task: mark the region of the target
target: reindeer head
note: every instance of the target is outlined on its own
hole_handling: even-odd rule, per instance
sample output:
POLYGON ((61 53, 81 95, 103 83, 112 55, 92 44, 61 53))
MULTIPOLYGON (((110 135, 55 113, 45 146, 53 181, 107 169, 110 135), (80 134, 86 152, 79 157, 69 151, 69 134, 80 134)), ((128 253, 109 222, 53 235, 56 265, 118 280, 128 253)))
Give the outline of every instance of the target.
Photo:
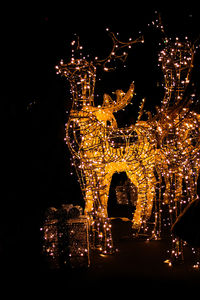
POLYGON ((170 41, 172 40, 165 39, 165 48, 160 52, 159 60, 162 64, 162 68, 164 76, 165 86, 166 91, 165 92, 165 97, 163 103, 164 106, 171 104, 175 104, 179 103, 182 99, 187 86, 189 82, 189 79, 193 64, 194 49, 186 38, 185 42, 180 42, 178 38, 176 38, 175 42, 170 41))
POLYGON ((65 64, 61 59, 61 61, 59 66, 55 66, 58 71, 57 73, 62 75, 66 77, 69 81, 71 86, 71 91, 73 98, 73 105, 72 109, 80 110, 86 105, 94 106, 94 92, 96 72, 96 67, 92 64, 94 63, 90 62, 83 58, 75 59, 72 57, 70 62, 65 64))
MULTIPOLYGON (((69 63, 64 63, 62 59, 60 63, 57 67, 56 65, 57 73, 65 76, 69 80, 71 87, 71 92, 73 97, 73 101, 71 114, 78 116, 78 112, 83 112, 85 117, 88 112, 91 112, 87 116, 95 115, 98 121, 103 122, 104 125, 108 125, 110 121, 114 127, 116 127, 116 122, 114 118, 113 113, 124 108, 128 104, 129 104, 132 98, 134 89, 134 85, 132 83, 126 95, 122 90, 116 90, 116 101, 112 100, 110 96, 104 93, 104 97, 102 106, 94 107, 94 93, 96 74, 96 67, 103 67, 103 71, 109 71, 113 69, 108 66, 112 60, 117 60, 125 61, 127 57, 127 53, 123 50, 127 47, 130 48, 132 44, 143 42, 143 38, 138 38, 135 40, 129 39, 129 42, 122 42, 117 39, 113 33, 110 33, 113 43, 113 47, 110 54, 104 59, 100 60, 96 58, 94 61, 88 61, 82 57, 82 53, 79 52, 82 48, 79 43, 79 38, 76 49, 76 53, 78 53, 78 58, 75 58, 73 54, 69 63)), ((74 40, 71 45, 75 46, 76 42, 74 40)))

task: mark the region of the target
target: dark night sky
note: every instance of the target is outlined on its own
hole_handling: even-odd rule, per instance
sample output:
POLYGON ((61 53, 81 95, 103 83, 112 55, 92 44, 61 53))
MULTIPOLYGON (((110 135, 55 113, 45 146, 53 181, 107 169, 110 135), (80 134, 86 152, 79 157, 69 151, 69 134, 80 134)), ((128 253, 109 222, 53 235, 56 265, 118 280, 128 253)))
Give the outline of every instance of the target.
MULTIPOLYGON (((78 34, 83 45, 90 55, 104 56, 108 53, 110 44, 105 28, 109 27, 111 31, 120 33, 120 38, 127 41, 129 37, 137 37, 140 30, 144 35, 145 43, 132 48, 127 61, 128 67, 120 69, 116 72, 102 75, 102 84, 99 88, 101 93, 114 91, 119 88, 125 91, 129 86, 132 80, 135 80, 138 97, 132 108, 133 120, 141 99, 146 96, 148 108, 154 107, 154 103, 159 103, 161 92, 157 84, 160 80, 160 73, 157 66, 157 43, 152 26, 147 26, 154 18, 154 13, 157 9, 161 14, 169 36, 183 36, 187 35, 193 40, 198 37, 200 29, 200 22, 198 14, 198 8, 194 6, 181 8, 167 5, 163 8, 151 5, 133 5, 129 2, 122 7, 122 3, 113 3, 108 4, 100 1, 96 4, 80 4, 73 2, 65 6, 57 4, 45 6, 30 5, 7 8, 3 12, 2 25, 3 53, 1 60, 4 77, 1 92, 1 115, 3 122, 3 166, 2 171, 4 175, 3 188, 4 194, 1 215, 2 221, 13 225, 17 222, 15 230, 19 233, 23 229, 26 233, 31 225, 35 229, 39 223, 43 210, 50 205, 58 206, 67 201, 76 203, 80 201, 80 192, 75 176, 70 175, 71 170, 75 175, 74 171, 70 166, 68 150, 64 142, 64 125, 67 119, 66 110, 70 108, 69 95, 69 86, 65 80, 56 75, 54 67, 60 60, 70 56, 70 44, 74 33, 78 34)), ((127 117, 127 112, 121 115, 122 127, 127 117)), ((12 225, 4 230, 10 232, 12 225)))

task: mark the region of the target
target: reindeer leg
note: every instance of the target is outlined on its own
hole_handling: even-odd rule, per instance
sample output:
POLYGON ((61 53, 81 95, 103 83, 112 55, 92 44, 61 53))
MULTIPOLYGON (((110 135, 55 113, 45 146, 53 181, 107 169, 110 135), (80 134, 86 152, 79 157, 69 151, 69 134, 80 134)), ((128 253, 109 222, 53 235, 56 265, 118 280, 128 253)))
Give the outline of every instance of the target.
POLYGON ((154 197, 155 195, 155 186, 154 179, 153 175, 149 176, 147 176, 151 174, 144 174, 144 173, 141 167, 137 172, 133 171, 128 171, 127 174, 133 184, 137 186, 138 192, 138 197, 135 211, 134 213, 132 223, 133 221, 133 228, 137 229, 141 227, 143 223, 145 223, 148 218, 150 217, 152 209, 154 197), (137 175, 140 174, 139 176, 137 175))
POLYGON ((146 208, 146 215, 147 219, 150 218, 152 212, 153 204, 156 199, 156 184, 157 182, 152 168, 151 168, 147 170, 148 172, 148 179, 147 177, 148 183, 148 189, 147 194, 148 202, 146 208))
POLYGON ((93 170, 91 169, 87 169, 89 170, 85 170, 84 174, 85 180, 85 207, 84 212, 86 215, 92 213, 92 212, 94 208, 94 203, 97 196, 96 186, 96 182, 93 170))
POLYGON ((143 204, 144 200, 143 197, 143 193, 141 193, 141 186, 139 189, 139 183, 137 179, 137 173, 136 175, 135 170, 131 171, 128 171, 126 172, 128 177, 135 186, 137 187, 138 191, 138 197, 135 211, 133 217, 133 228, 139 228, 141 226, 142 222, 142 216, 143 204))
POLYGON ((113 173, 109 172, 105 174, 101 177, 100 182, 100 187, 101 185, 100 192, 100 199, 101 203, 104 213, 105 217, 109 216, 108 215, 107 210, 108 199, 109 195, 110 185, 113 173))
POLYGON ((105 174, 104 167, 100 167, 96 168, 93 168, 87 171, 85 177, 86 177, 85 200, 85 214, 91 213, 94 210, 99 212, 102 217, 107 217, 107 204, 109 192, 111 177, 112 179, 112 175, 109 174, 105 174))

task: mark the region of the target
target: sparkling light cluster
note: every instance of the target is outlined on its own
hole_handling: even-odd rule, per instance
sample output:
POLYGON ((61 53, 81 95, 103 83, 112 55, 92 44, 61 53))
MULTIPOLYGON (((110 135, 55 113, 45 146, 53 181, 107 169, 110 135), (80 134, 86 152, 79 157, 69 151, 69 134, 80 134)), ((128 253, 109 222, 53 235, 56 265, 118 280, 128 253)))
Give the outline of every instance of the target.
POLYGON ((71 268, 87 267, 90 265, 89 230, 89 226, 88 222, 87 217, 82 215, 82 209, 78 206, 68 205, 63 204, 59 209, 52 207, 48 208, 45 214, 44 224, 41 230, 43 234, 43 253, 50 264, 52 268, 62 268, 67 266, 71 268))
MULTIPOLYGON (((127 93, 125 93, 121 90, 116 90, 116 99, 114 100, 108 95, 104 93, 104 100, 102 106, 94 107, 94 90, 96 74, 96 68, 91 60, 89 63, 81 54, 79 58, 72 57, 69 63, 60 62, 60 65, 56 67, 59 73, 67 77, 71 85, 71 91, 73 98, 73 103, 68 122, 66 126, 66 141, 71 151, 81 186, 85 201, 85 213, 92 219, 91 224, 94 225, 98 232, 97 236, 105 241, 102 248, 104 252, 112 251, 112 240, 110 225, 107 214, 107 204, 110 185, 112 177, 115 172, 126 172, 130 179, 138 189, 138 198, 136 210, 133 219, 133 223, 135 227, 139 227, 142 223, 151 213, 151 208, 153 204, 154 189, 153 162, 152 164, 154 144, 149 137, 148 124, 141 122, 128 128, 118 128, 116 120, 113 113, 122 109, 130 103, 134 93, 134 84, 132 83, 127 93)), ((137 42, 141 42, 141 39, 124 43, 119 42, 112 34, 114 47, 118 49, 128 47, 137 42)), ((105 59, 101 61, 97 61, 97 65, 102 62, 103 69, 115 54, 112 50, 110 55, 105 59)), ((121 55, 118 54, 116 58, 124 59, 124 53, 121 55)), ((79 43, 78 47, 80 51, 79 43)))
MULTIPOLYGON (((126 172, 128 177, 137 189, 137 199, 136 208, 133 217, 133 228, 137 228, 139 232, 146 232, 150 229, 148 222, 153 210, 154 224, 151 238, 158 239, 161 235, 163 223, 163 209, 167 209, 169 215, 167 223, 171 226, 187 203, 197 198, 197 181, 199 174, 200 145, 199 147, 200 136, 199 132, 200 116, 190 109, 190 106, 196 96, 193 94, 188 98, 184 96, 190 80, 190 76, 193 65, 195 49, 186 38, 182 43, 177 37, 174 42, 170 39, 165 38, 164 45, 159 57, 164 76, 164 84, 165 94, 161 106, 153 118, 150 113, 147 121, 142 121, 144 101, 142 103, 136 124, 126 128, 118 128, 116 120, 113 113, 122 109, 129 104, 134 94, 134 83, 125 94, 122 90, 116 90, 116 96, 114 100, 105 93, 102 106, 96 107, 94 103, 94 93, 97 65, 102 65, 105 71, 109 70, 108 65, 114 57, 120 59, 127 57, 127 53, 119 54, 114 50, 129 47, 141 39, 122 44, 112 33, 113 43, 113 48, 109 56, 103 60, 88 61, 81 53, 78 58, 73 55, 69 64, 61 61, 57 69, 58 73, 64 75, 70 82, 73 102, 66 128, 66 143, 71 151, 85 202, 85 213, 88 217, 97 238, 94 243, 99 250, 105 253, 112 253, 113 249, 111 227, 107 213, 107 205, 110 185, 112 177, 115 172, 126 172)), ((171 253, 174 259, 183 255, 183 243, 176 238, 172 237, 172 248, 171 253)), ((77 49, 80 53, 81 49, 79 43, 77 49)))

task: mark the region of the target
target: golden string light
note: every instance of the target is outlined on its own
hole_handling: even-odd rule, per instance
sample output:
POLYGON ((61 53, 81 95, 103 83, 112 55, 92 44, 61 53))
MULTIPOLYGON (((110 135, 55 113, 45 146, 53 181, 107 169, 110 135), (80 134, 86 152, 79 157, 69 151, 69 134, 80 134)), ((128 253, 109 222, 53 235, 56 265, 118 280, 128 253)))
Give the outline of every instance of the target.
MULTIPOLYGON (((102 105, 95 106, 94 92, 97 66, 101 65, 105 71, 113 70, 109 65, 112 59, 126 60, 127 56, 126 47, 130 48, 132 44, 143 41, 142 39, 130 40, 126 43, 121 42, 110 32, 113 42, 113 47, 110 54, 106 58, 101 60, 97 58, 93 61, 88 61, 81 55, 77 58, 73 53, 70 62, 64 63, 63 59, 56 68, 58 74, 64 75, 70 82, 73 102, 66 128, 66 142, 71 152, 85 202, 85 213, 88 217, 92 231, 95 236, 93 246, 105 253, 111 253, 113 249, 111 226, 107 211, 108 196, 112 177, 115 172, 126 172, 127 176, 137 189, 137 199, 136 208, 133 217, 133 227, 140 232, 145 232, 149 230, 148 220, 154 213, 154 225, 151 238, 157 239, 161 235, 163 219, 162 211, 164 206, 168 207, 169 219, 171 226, 187 203, 197 198, 197 183, 199 171, 200 148, 199 144, 200 138, 199 132, 200 116, 189 109, 194 95, 190 96, 190 101, 185 101, 185 92, 190 80, 195 50, 186 38, 184 42, 180 42, 177 37, 174 43, 168 39, 164 39, 164 47, 160 53, 159 58, 164 76, 165 94, 160 108, 157 109, 157 114, 146 121, 142 120, 144 101, 143 99, 136 123, 127 128, 119 128, 113 113, 122 109, 128 105, 134 95, 134 84, 132 83, 126 93, 121 90, 115 91, 116 97, 114 101, 109 95, 104 94, 102 105)), ((172 255, 175 259, 183 254, 182 249, 183 244, 173 237, 172 255)), ((78 42, 77 50, 80 54, 81 48, 78 42)), ((71 44, 75 46, 75 40, 71 44)))
MULTIPOLYGON (((195 51, 195 47, 190 44, 187 38, 181 43, 177 37, 174 42, 168 39, 164 40, 165 48, 160 52, 159 59, 161 63, 164 76, 164 82, 165 92, 162 104, 155 117, 150 121, 156 130, 156 136, 157 144, 155 169, 157 173, 160 192, 164 181, 164 191, 159 193, 158 202, 160 206, 166 205, 168 207, 169 219, 168 221, 171 227, 180 214, 189 202, 198 198, 197 187, 197 182, 199 175, 200 133, 199 135, 200 116, 190 109, 195 96, 193 93, 188 100, 186 93, 187 87, 190 81, 191 69, 192 71, 195 51)), ((183 249, 184 242, 180 240, 172 235, 171 259, 170 263, 174 260, 183 258, 183 249)), ((157 215, 160 215, 160 223, 162 222, 162 215, 158 210, 157 215)))
MULTIPOLYGON (((120 90, 116 90, 116 99, 114 100, 108 95, 104 94, 104 100, 102 106, 94 107, 94 90, 96 75, 96 68, 91 60, 90 62, 80 56, 79 58, 72 57, 69 63, 60 62, 60 65, 56 67, 59 73, 67 77, 71 85, 71 91, 73 98, 73 103, 66 129, 66 141, 72 154, 81 186, 85 201, 85 213, 95 220, 90 223, 95 226, 103 228, 103 234, 99 232, 99 237, 106 238, 107 242, 104 246, 106 252, 110 248, 112 248, 111 233, 107 239, 110 229, 110 225, 107 214, 107 204, 110 185, 113 173, 125 171, 128 176, 138 189, 138 200, 133 222, 135 227, 139 227, 145 217, 150 215, 153 203, 154 191, 154 182, 153 170, 151 160, 153 160, 153 145, 147 140, 147 125, 142 122, 127 129, 118 128, 116 120, 113 113, 123 108, 130 103, 134 93, 134 86, 132 82, 127 94, 120 90)), ((143 40, 139 39, 125 43, 119 42, 112 33, 114 48, 124 48, 143 40), (119 43, 120 47, 116 47, 119 43)), ((97 61, 97 65, 101 62, 105 71, 106 63, 110 63, 111 56, 114 57, 113 48, 111 54, 105 59, 101 61, 97 61)), ((118 53, 116 58, 125 60, 126 56, 123 52, 122 56, 118 53)), ((81 49, 79 43, 77 48, 81 49)))
POLYGON ((95 57, 95 64, 98 65, 99 65, 104 68, 102 69, 105 71, 111 71, 115 68, 110 66, 109 66, 113 60, 120 60, 123 62, 125 62, 127 58, 128 55, 127 48, 131 48, 133 44, 139 43, 141 42, 142 43, 145 41, 144 40, 143 36, 140 37, 134 40, 133 41, 130 37, 128 42, 123 42, 118 39, 114 33, 109 30, 109 28, 108 28, 106 29, 110 36, 112 40, 112 49, 107 57, 103 59, 98 59, 98 57, 95 57))

